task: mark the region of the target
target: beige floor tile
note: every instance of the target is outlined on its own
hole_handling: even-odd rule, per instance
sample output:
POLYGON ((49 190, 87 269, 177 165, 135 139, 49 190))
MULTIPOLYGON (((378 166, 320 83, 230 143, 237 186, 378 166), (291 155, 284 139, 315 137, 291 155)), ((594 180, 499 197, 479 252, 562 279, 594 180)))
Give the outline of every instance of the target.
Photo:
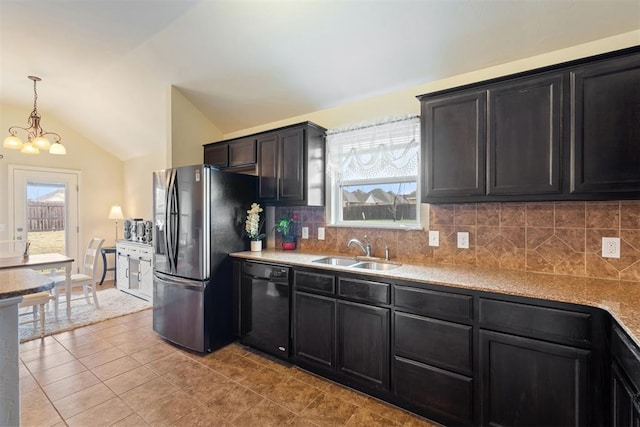
POLYGON ((88 368, 93 368, 126 356, 124 352, 115 347, 112 347, 100 352, 78 359, 82 363, 88 368))
POLYGON ((130 390, 119 396, 136 411, 148 405, 177 390, 177 387, 162 378, 156 378, 130 390))
POLYGON ((193 409, 191 412, 172 423, 175 427, 208 427, 212 426, 219 427, 231 427, 234 425, 218 417, 218 415, 212 410, 205 406, 201 405, 193 409))
POLYGON ((393 420, 397 423, 403 425, 409 417, 408 413, 394 406, 393 406, 374 398, 368 397, 366 401, 362 406, 364 408, 385 418, 393 420))
POLYGON ((151 346, 135 352, 130 355, 133 358, 142 364, 146 364, 161 358, 169 355, 177 351, 176 349, 165 344, 161 343, 156 343, 151 346))
POLYGON ((124 419, 113 424, 112 427, 143 427, 149 425, 136 413, 134 413, 125 418, 124 419))
POLYGON ((126 353, 131 354, 145 349, 158 343, 157 338, 152 336, 148 336, 143 338, 138 338, 132 339, 122 344, 117 345, 117 347, 126 353))
POLYGON ((51 401, 56 401, 82 390, 83 390, 101 382, 94 374, 89 371, 85 371, 74 375, 73 375, 63 379, 43 386, 43 390, 51 401))
POLYGON ((44 370, 50 369, 57 366, 76 360, 74 356, 70 353, 65 350, 64 351, 44 356, 34 359, 28 361, 24 361, 24 365, 28 368, 31 373, 35 373, 44 370))
POLYGON ((64 419, 68 419, 74 416, 90 409, 106 401, 115 397, 115 394, 107 387, 102 382, 95 385, 75 393, 53 402, 54 405, 64 419))
POLYGON ((53 336, 48 336, 43 338, 31 340, 21 344, 19 348, 20 353, 31 350, 35 348, 42 347, 51 344, 56 344, 58 343, 53 336))
POLYGON ((104 426, 109 426, 124 419, 135 412, 124 402, 119 398, 116 397, 106 401, 90 409, 65 420, 69 427, 104 426))
POLYGON ((128 356, 125 356, 90 369, 97 377, 104 381, 140 366, 140 363, 128 356))
POLYGON ((21 426, 52 426, 63 421, 54 407, 43 392, 39 389, 36 390, 21 396, 21 426))
POLYGON ((318 389, 308 384, 302 382, 293 377, 289 377, 283 381, 277 383, 264 394, 271 400, 285 407, 289 410, 298 414, 306 408, 313 401, 320 396, 322 392, 318 389))
POLYGON ((155 372, 160 375, 164 374, 172 370, 177 366, 184 363, 191 361, 191 360, 180 352, 176 352, 169 355, 153 361, 145 365, 151 369, 155 372))
POLYGON ((19 382, 20 392, 21 395, 29 393, 35 390, 39 390, 40 387, 36 380, 30 375, 28 375, 23 377, 19 378, 19 382))
POLYGON ((28 370, 22 361, 19 361, 19 377, 20 379, 24 377, 31 376, 31 372, 28 370))
POLYGON ((240 427, 252 427, 256 426, 267 427, 277 427, 285 425, 292 421, 295 417, 295 414, 287 409, 277 404, 267 400, 263 400, 255 406, 234 420, 233 425, 240 427))
POLYGON ((94 334, 89 328, 85 327, 81 327, 72 330, 59 333, 52 336, 55 340, 61 343, 83 339, 89 340, 90 339, 100 339, 100 337, 94 334))
POLYGON ((138 367, 109 379, 103 382, 116 394, 120 395, 130 390, 154 379, 158 378, 157 374, 142 365, 138 367))
POLYGON ((66 344, 65 345, 74 356, 78 358, 82 358, 108 349, 113 347, 113 345, 104 339, 100 339, 92 342, 80 344, 76 345, 66 344))
POLYGON ((324 391, 328 389, 330 385, 335 383, 330 381, 311 373, 301 369, 295 366, 292 370, 291 375, 297 379, 304 382, 309 384, 319 389, 324 391))
POLYGON ((232 357, 225 360, 208 359, 207 366, 211 367, 216 373, 219 373, 233 380, 234 381, 241 382, 252 376, 264 368, 263 366, 243 357, 232 357))
POLYGON ((265 398, 252 391, 238 384, 233 383, 229 383, 215 393, 211 400, 207 403, 207 407, 214 411, 220 417, 228 421, 233 422, 233 420, 252 408, 265 398))
POLYGON ((129 332, 131 329, 130 325, 125 323, 120 323, 112 326, 94 331, 95 334, 105 339, 111 336, 117 335, 129 332))
POLYGON ((82 372, 87 371, 86 367, 76 360, 74 360, 45 370, 34 372, 33 376, 36 380, 42 386, 49 384, 82 372))
POLYGON ((24 362, 28 362, 32 360, 38 359, 59 353, 63 352, 67 352, 66 348, 55 340, 53 342, 49 342, 45 345, 37 346, 27 349, 20 348, 20 359, 24 362))
POLYGON ((409 414, 403 425, 405 427, 441 427, 441 425, 439 424, 425 419, 412 414, 409 414))
POLYGON ((148 423, 152 425, 172 425, 175 421, 189 413, 196 407, 202 405, 193 398, 193 397, 182 391, 177 391, 137 410, 137 413, 148 423))
POLYGON ((331 425, 343 425, 354 415, 358 407, 342 400, 331 396, 325 393, 323 393, 315 400, 300 414, 302 418, 320 426, 331 425))
POLYGON ((341 385, 340 384, 330 383, 328 387, 324 391, 330 395, 341 399, 353 404, 357 406, 366 406, 369 402, 369 397, 366 395, 341 385))
POLYGON ((266 367, 242 381, 242 384, 259 394, 266 395, 268 391, 274 388, 279 383, 285 381, 288 377, 280 374, 267 367, 266 367))
POLYGON ((354 414, 351 417, 345 424, 348 427, 385 427, 398 426, 402 425, 395 422, 395 421, 387 419, 364 408, 358 408, 354 414))

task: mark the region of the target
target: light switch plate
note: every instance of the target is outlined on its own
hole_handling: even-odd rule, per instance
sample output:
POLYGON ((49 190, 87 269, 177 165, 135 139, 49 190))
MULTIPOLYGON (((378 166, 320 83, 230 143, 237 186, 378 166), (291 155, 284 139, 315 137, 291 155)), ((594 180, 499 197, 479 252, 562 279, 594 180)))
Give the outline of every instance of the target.
POLYGON ((457 235, 457 247, 461 249, 468 249, 469 247, 469 232, 458 232, 457 235))
POLYGON ((302 227, 302 239, 308 239, 309 237, 309 227, 302 227))
POLYGON ((602 237, 602 257, 607 258, 620 258, 620 238, 614 237, 602 237))
POLYGON ((439 231, 436 231, 430 230, 428 236, 428 242, 429 246, 434 247, 439 247, 439 231))
POLYGON ((317 233, 318 235, 318 240, 325 240, 325 228, 323 227, 318 227, 317 233))

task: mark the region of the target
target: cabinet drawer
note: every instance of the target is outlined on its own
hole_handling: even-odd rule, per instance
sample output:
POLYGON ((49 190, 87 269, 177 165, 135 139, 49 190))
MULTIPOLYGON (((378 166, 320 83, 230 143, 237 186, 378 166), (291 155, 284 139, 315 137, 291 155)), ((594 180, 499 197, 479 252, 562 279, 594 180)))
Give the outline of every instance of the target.
POLYGON ((459 372, 468 375, 472 374, 472 327, 413 315, 395 312, 394 347, 397 355, 459 372))
POLYGON ((394 300, 395 308, 410 312, 416 314, 439 318, 443 318, 456 321, 467 322, 471 322, 473 304, 471 296, 448 293, 402 286, 394 286, 395 299, 394 300))
POLYGON ((385 283, 372 282, 363 280, 339 278, 338 285, 338 295, 344 297, 366 302, 388 304, 390 303, 390 285, 385 283))
POLYGON ((449 372, 430 366, 404 359, 399 357, 395 357, 394 364, 393 388, 396 395, 411 404, 425 410, 428 415, 436 414, 447 419, 451 425, 468 425, 472 423, 473 387, 473 379, 449 372))
POLYGON ((537 306, 479 298, 479 318, 481 326, 487 328, 493 328, 526 336, 539 337, 553 341, 572 344, 588 344, 590 340, 590 315, 588 314, 537 306))
POLYGON ((635 387, 636 391, 640 391, 640 352, 637 346, 627 337, 625 333, 616 327, 613 327, 611 337, 612 354, 614 358, 618 362, 629 378, 635 387))
POLYGON ((151 259, 153 255, 153 249, 150 247, 146 248, 145 246, 145 248, 141 248, 139 249, 139 253, 140 257, 147 259, 151 259))
POLYGON ((309 272, 295 271, 294 274, 294 282, 297 290, 306 290, 318 293, 334 295, 335 293, 335 276, 309 272))

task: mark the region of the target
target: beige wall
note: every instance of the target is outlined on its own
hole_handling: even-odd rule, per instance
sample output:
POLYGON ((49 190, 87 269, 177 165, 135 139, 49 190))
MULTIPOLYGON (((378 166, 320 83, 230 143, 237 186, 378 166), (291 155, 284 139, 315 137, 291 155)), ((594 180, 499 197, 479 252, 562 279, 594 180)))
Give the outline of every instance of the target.
POLYGON ((361 122, 374 120, 389 116, 409 114, 419 114, 419 103, 415 96, 426 93, 454 87, 568 61, 633 46, 640 45, 640 30, 635 31, 585 44, 532 57, 423 84, 406 89, 348 104, 286 119, 223 135, 225 140, 308 120, 328 128, 334 128, 361 122))
POLYGON ((124 191, 123 189, 125 203, 123 208, 123 212, 126 218, 142 218, 146 220, 151 220, 153 211, 152 200, 152 175, 153 171, 169 168, 165 153, 160 150, 150 155, 129 160, 124 162, 124 191))
POLYGON ((171 87, 170 99, 171 115, 170 119, 171 151, 171 166, 175 167, 202 163, 203 159, 203 150, 202 145, 213 141, 217 141, 223 139, 223 133, 217 128, 175 87, 171 87))
MULTIPOLYGON (((106 238, 105 245, 112 245, 115 237, 114 222, 107 218, 111 204, 123 204, 122 162, 86 137, 81 135, 51 114, 41 110, 43 128, 47 130, 59 133, 67 150, 67 156, 55 156, 45 152, 35 156, 23 154, 19 151, 0 148, 0 154, 5 155, 0 161, 0 224, 5 224, 5 232, 0 233, 0 240, 14 239, 12 233, 8 230, 9 216, 8 183, 8 165, 21 165, 50 168, 56 168, 82 171, 80 186, 80 247, 83 248, 90 237, 97 236, 106 238)), ((31 109, 27 107, 17 107, 6 105, 0 105, 0 139, 4 140, 8 128, 15 125, 24 126, 31 109)))

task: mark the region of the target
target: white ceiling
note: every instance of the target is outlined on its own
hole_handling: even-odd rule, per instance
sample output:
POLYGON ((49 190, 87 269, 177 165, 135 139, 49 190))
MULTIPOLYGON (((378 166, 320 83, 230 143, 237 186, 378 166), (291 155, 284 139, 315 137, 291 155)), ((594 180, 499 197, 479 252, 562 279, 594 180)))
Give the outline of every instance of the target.
POLYGON ((25 107, 25 121, 32 106, 32 86, 26 75, 38 75, 44 79, 38 86, 40 112, 46 129, 46 112, 52 113, 123 160, 160 150, 166 138, 166 89, 173 84, 224 133, 228 133, 478 69, 640 29, 640 0, 516 0, 332 1, 62 0, 0 0, 0 102, 25 107))

